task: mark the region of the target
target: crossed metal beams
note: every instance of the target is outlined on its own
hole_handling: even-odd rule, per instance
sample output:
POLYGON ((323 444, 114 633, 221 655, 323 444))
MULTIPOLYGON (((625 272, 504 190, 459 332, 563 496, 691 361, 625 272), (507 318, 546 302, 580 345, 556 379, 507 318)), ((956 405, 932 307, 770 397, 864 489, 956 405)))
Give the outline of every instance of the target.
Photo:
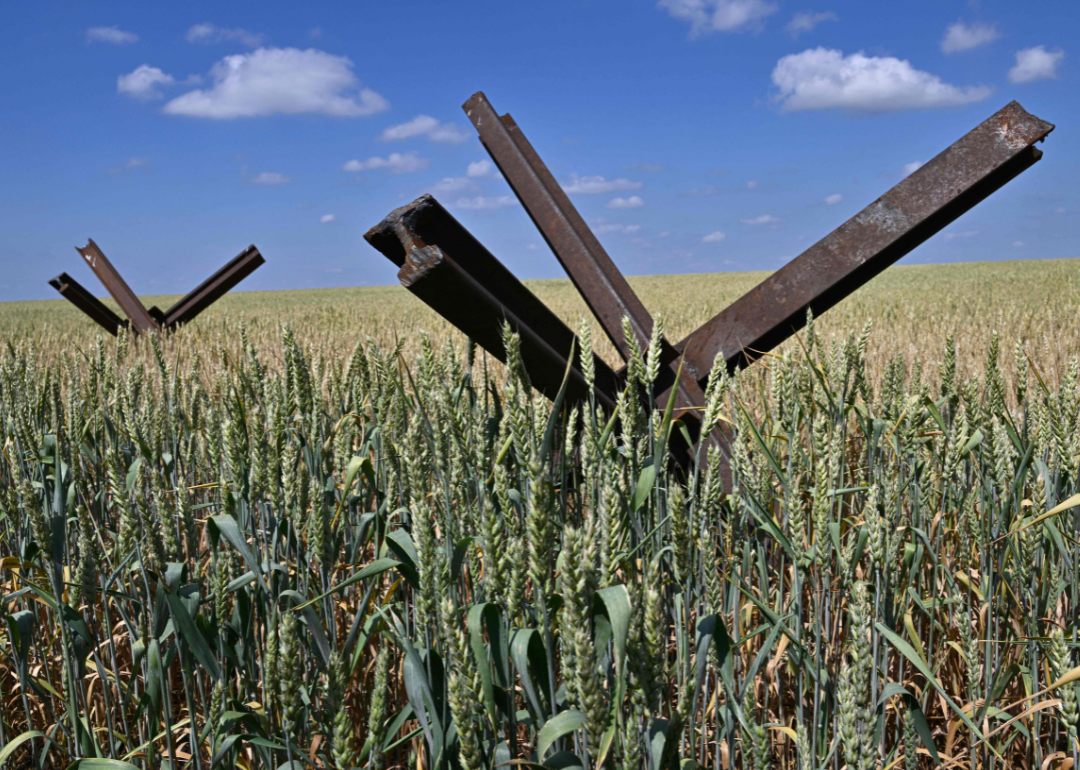
MULTIPOLYGON (((657 401, 666 404, 672 386, 677 388, 676 402, 697 441, 692 410, 704 404, 702 389, 719 355, 730 370, 748 365, 803 327, 808 309, 818 316, 1028 168, 1043 156, 1033 145, 1045 139, 1055 126, 1025 112, 1017 102, 1011 102, 855 216, 674 346, 664 339, 661 359, 667 364, 657 401), (675 382, 680 356, 684 374, 675 382)), ((557 392, 574 334, 428 194, 391 214, 364 237, 401 269, 398 275, 404 285, 501 361, 506 359, 498 329, 504 318, 522 335, 523 359, 535 386, 549 396, 557 392)), ((621 326, 625 316, 643 349, 652 333, 652 318, 512 118, 498 115, 482 91, 469 99, 463 107, 492 158, 625 361, 628 353, 621 326)), ((596 388, 605 405, 614 403, 621 374, 605 366, 596 388)), ((571 379, 572 398, 585 384, 576 366, 571 379)), ((707 438, 727 450, 726 436, 720 431, 707 438)))
POLYGON ((170 329, 188 322, 233 288, 265 262, 255 245, 250 246, 166 311, 161 311, 158 307, 145 308, 141 302, 94 241, 90 239, 85 247, 76 249, 101 281, 129 320, 123 320, 65 272, 48 281, 58 292, 111 334, 116 335, 120 329, 126 327, 139 334, 162 329, 170 329))

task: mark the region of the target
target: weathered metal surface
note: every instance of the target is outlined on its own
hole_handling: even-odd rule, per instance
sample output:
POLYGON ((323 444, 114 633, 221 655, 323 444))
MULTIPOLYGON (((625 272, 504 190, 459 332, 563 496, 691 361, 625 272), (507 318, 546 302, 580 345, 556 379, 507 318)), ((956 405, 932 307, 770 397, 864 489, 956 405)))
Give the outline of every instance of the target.
MULTIPOLYGON (((703 387, 718 354, 730 370, 748 364, 804 326, 807 309, 819 315, 1038 161, 1042 154, 1032 146, 1055 128, 1012 102, 813 247, 760 284, 677 345, 663 341, 664 375, 657 403, 666 403, 671 386, 678 388, 676 403, 693 431, 696 427, 692 408, 704 405, 703 387), (674 375, 681 356, 685 369, 677 384, 674 375)), ((556 387, 552 371, 563 371, 572 333, 529 292, 429 195, 394 212, 365 237, 397 265, 402 283, 460 328, 501 358, 500 320, 507 317, 523 334, 523 356, 537 386, 550 395, 556 387)), ((476 94, 463 106, 487 150, 624 360, 629 352, 622 334, 622 320, 627 317, 642 347, 646 346, 652 331, 652 318, 511 117, 498 115, 482 92, 476 94)), ((729 482, 728 451, 730 436, 726 425, 707 438, 723 450, 722 478, 729 482)), ((583 382, 574 378, 573 389, 581 389, 583 382)))
POLYGON ((172 327, 187 323, 233 288, 265 262, 255 245, 251 245, 165 312, 163 326, 172 327))
MULTIPOLYGON (((484 146, 611 340, 625 360, 630 355, 622 329, 623 317, 627 318, 642 348, 648 346, 654 323, 647 310, 585 222, 518 126, 509 115, 499 116, 483 92, 477 92, 462 107, 477 130, 484 146)), ((680 409, 693 434, 696 430, 696 415, 686 409, 704 406, 704 394, 692 376, 684 375, 679 383, 676 407, 680 409)), ((678 365, 678 354, 666 339, 661 342, 665 349, 662 359, 666 364, 657 383, 656 392, 663 394, 674 384, 678 365)))
POLYGON ((731 369, 748 364, 783 341, 804 326, 808 308, 820 315, 1039 160, 1043 153, 1031 146, 1048 135, 1055 126, 1027 113, 1017 102, 1012 102, 902 181, 846 223, 730 305, 676 346, 684 355, 686 364, 700 383, 705 381, 717 355, 721 353, 731 369))
POLYGON ((519 128, 509 115, 500 117, 482 92, 477 92, 462 107, 477 130, 484 146, 611 340, 625 360, 628 352, 622 329, 623 317, 629 318, 642 346, 647 345, 652 329, 652 320, 649 313, 519 128))
POLYGON ((49 283, 64 297, 107 331, 114 336, 118 334, 120 328, 127 326, 127 322, 123 320, 93 295, 73 278, 64 272, 50 280, 49 283))
MULTIPOLYGON (((566 365, 566 358, 575 339, 574 333, 430 195, 425 195, 408 205, 397 209, 364 236, 370 243, 401 269, 398 276, 402 284, 501 361, 505 358, 499 328, 504 317, 521 334, 524 360, 534 385, 551 398, 557 393, 566 365), (534 349, 538 357, 535 365, 530 360, 534 349)), ((606 408, 610 411, 619 387, 618 378, 603 359, 594 355, 597 389, 606 408)), ((582 394, 576 389, 585 382, 575 366, 570 385, 572 398, 582 394)))
MULTIPOLYGON (((568 363, 569 348, 556 350, 532 327, 522 321, 513 310, 498 300, 439 247, 434 245, 412 249, 398 275, 401 284, 446 318, 497 359, 505 363, 506 359, 500 329, 504 320, 519 334, 521 343, 521 359, 533 387, 552 400, 558 395, 568 363)), ((571 367, 566 396, 571 401, 588 400, 589 387, 577 365, 571 367)), ((614 394, 597 387, 596 398, 610 414, 614 408, 614 394)), ((564 326, 559 331, 570 331, 564 326)))
POLYGON ((157 329, 158 325, 127 284, 108 260, 94 241, 90 238, 86 247, 76 249, 95 273, 122 310, 129 318, 135 331, 141 333, 157 329))

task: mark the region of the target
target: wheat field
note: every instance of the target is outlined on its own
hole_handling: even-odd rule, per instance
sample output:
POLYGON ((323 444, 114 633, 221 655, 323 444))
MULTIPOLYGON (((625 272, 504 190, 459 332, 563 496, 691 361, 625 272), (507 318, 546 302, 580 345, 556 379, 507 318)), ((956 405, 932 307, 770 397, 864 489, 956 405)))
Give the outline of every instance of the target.
MULTIPOLYGON (((870 321, 876 330, 876 343, 870 350, 872 369, 878 372, 893 353, 902 353, 909 362, 937 360, 945 337, 952 333, 960 343, 958 364, 965 373, 979 369, 989 333, 995 329, 1008 342, 1023 339, 1038 348, 1040 360, 1056 382, 1080 338, 1080 263, 1075 260, 1031 260, 1013 262, 894 266, 819 319, 822 333, 844 335, 870 321), (974 346, 962 344, 967 339, 978 340, 974 346)), ((449 334, 460 344, 461 338, 450 325, 400 286, 264 292, 232 292, 210 308, 182 336, 193 350, 207 346, 237 351, 236 322, 244 321, 253 344, 270 347, 279 342, 281 324, 287 322, 305 343, 343 354, 356 342, 370 337, 385 347, 404 337, 409 355, 417 351, 416 330, 426 330, 438 344, 449 334)), ((671 339, 683 338, 769 274, 760 272, 631 277, 629 281, 651 312, 663 314, 671 339)), ((21 303, 0 303, 0 339, 34 341, 40 352, 92 348, 98 329, 64 299, 21 303)), ((573 329, 588 311, 568 279, 524 282, 573 329)), ((612 364, 618 360, 613 347, 603 338, 595 340, 597 351, 612 364)), ((143 297, 145 306, 169 307, 180 295, 143 297)), ((111 299, 103 298, 107 305, 118 311, 111 299)))
MULTIPOLYGON (((669 461, 667 445, 682 426, 672 415, 643 409, 660 363, 636 344, 616 416, 590 403, 553 405, 532 391, 509 330, 506 368, 476 350, 400 287, 231 294, 186 328, 164 338, 104 338, 64 301, 0 304, 0 767, 169 768, 405 768, 478 770, 503 766, 632 770, 1076 767, 1080 718, 1077 609, 1080 605, 1080 261, 893 267, 748 371, 710 379, 701 418, 731 434, 731 484, 722 483, 718 456, 686 468, 669 461)), ((631 278, 670 339, 679 339, 763 277, 761 273, 631 278)), ((584 307, 566 281, 534 281, 529 286, 609 361, 614 348, 581 320, 584 307)))

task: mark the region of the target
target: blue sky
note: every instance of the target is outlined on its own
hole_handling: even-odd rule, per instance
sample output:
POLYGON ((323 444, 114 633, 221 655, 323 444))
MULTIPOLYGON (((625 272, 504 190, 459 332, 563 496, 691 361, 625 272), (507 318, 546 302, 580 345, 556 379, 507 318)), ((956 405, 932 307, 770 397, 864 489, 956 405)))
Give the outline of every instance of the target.
POLYGON ((561 276, 559 265, 490 165, 459 105, 482 89, 499 111, 512 114, 626 274, 776 269, 824 235, 1012 99, 1058 127, 1044 145, 1045 159, 907 258, 912 263, 1080 256, 1080 88, 1076 85, 1080 15, 1075 0, 875 3, 822 0, 643 0, 519 3, 503 2, 20 3, 6 7, 0 33, 0 97, 0 301, 54 297, 46 279, 66 270, 95 291, 100 287, 73 249, 92 236, 139 294, 186 292, 252 242, 268 262, 242 285, 245 290, 393 284, 395 268, 363 241, 362 234, 392 209, 431 191, 497 256, 523 278, 561 276))

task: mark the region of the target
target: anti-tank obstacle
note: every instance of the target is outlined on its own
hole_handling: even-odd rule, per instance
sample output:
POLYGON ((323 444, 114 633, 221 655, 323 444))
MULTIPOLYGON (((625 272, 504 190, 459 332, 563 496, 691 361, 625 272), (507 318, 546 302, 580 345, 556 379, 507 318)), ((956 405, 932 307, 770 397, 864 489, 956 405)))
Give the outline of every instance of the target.
POLYGON ((233 288, 265 262, 255 245, 251 245, 165 312, 156 307, 145 308, 141 302, 94 241, 90 239, 85 247, 76 249, 129 319, 125 320, 114 313, 65 271, 48 282, 63 296, 111 334, 116 335, 122 327, 138 334, 165 329, 171 329, 188 322, 233 288))
MULTIPOLYGON (((714 363, 721 360, 730 371, 746 366, 802 329, 808 312, 823 313, 1042 158, 1034 144, 1043 141, 1055 126, 1028 113, 1015 101, 1008 104, 809 249, 676 344, 664 339, 661 360, 666 368, 656 388, 656 405, 667 405, 672 387, 676 389, 675 405, 695 444, 701 442, 695 413, 704 403, 703 391, 714 363)), ((400 282, 499 360, 506 360, 499 329, 504 320, 522 337, 522 360, 534 385, 551 398, 557 392, 574 342, 574 334, 429 194, 391 213, 364 238, 399 267, 400 282)), ((625 362, 629 355, 621 324, 626 317, 641 349, 647 348, 653 330, 650 315, 510 115, 499 115, 481 91, 462 106, 479 134, 480 140, 625 362)), ((624 373, 605 366, 596 383, 596 394, 610 411, 624 373)), ((572 362, 568 391, 572 399, 585 385, 578 361, 572 362)), ((717 444, 727 465, 727 436, 719 429, 706 439, 717 444)))

